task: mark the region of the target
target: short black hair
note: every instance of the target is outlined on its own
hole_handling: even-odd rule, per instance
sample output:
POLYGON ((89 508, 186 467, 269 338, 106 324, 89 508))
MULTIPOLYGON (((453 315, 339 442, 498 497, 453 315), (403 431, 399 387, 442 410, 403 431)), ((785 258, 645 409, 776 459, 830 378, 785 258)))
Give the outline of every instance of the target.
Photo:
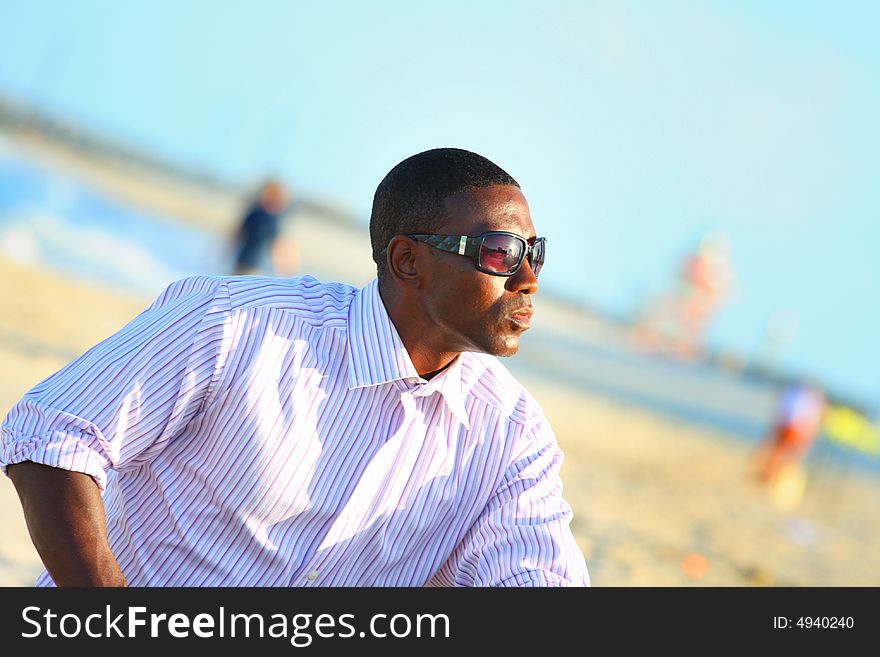
POLYGON ((374 196, 370 221, 370 233, 372 252, 380 281, 385 275, 387 245, 395 235, 414 233, 431 233, 447 223, 443 200, 450 196, 468 189, 502 185, 521 186, 514 178, 487 158, 466 150, 454 148, 438 148, 419 153, 404 160, 391 169, 378 186, 374 196))

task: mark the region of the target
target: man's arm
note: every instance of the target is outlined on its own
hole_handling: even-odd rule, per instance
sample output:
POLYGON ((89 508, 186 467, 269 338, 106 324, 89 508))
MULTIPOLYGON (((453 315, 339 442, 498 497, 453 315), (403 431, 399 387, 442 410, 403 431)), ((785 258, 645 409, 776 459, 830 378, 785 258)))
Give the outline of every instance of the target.
POLYGON ((8 466, 8 473, 20 498, 30 536, 49 574, 57 586, 126 586, 125 578, 109 546, 106 527, 105 511, 99 487, 89 475, 26 461, 8 466))
MULTIPOLYGON (((110 550, 101 490, 106 484, 109 470, 132 470, 155 459, 204 407, 224 360, 220 358, 230 306, 228 290, 222 278, 192 277, 171 283, 151 306, 120 330, 32 388, 11 409, 0 427, 0 471, 9 475, 19 494, 30 535, 51 577, 60 585, 125 584, 119 566, 110 550)), ((123 561, 123 537, 114 545, 123 561)))

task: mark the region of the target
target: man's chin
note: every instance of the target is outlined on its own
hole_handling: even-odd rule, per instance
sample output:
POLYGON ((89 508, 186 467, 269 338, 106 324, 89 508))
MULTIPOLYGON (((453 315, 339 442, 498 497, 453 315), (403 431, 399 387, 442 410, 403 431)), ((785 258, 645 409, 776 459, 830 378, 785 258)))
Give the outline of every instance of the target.
POLYGON ((517 353, 519 344, 519 336, 513 336, 495 345, 493 350, 489 351, 490 354, 497 357, 509 357, 514 355, 517 353))

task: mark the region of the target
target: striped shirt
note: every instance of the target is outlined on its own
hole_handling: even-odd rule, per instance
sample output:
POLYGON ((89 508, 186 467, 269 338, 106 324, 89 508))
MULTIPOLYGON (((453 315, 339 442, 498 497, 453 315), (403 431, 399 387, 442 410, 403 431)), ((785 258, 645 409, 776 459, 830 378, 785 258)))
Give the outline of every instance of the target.
MULTIPOLYGON (((559 469, 563 456, 538 404, 493 356, 464 352, 447 369, 426 382, 418 374, 382 302, 375 279, 362 290, 305 276, 294 280, 253 277, 192 277, 174 283, 132 322, 29 391, 4 419, 1 467, 26 460, 88 474, 102 488, 110 545, 130 586, 584 586, 590 581, 584 560, 570 530, 571 508, 563 499, 559 469)), ((43 571, 36 585, 52 586, 51 578, 43 571)))

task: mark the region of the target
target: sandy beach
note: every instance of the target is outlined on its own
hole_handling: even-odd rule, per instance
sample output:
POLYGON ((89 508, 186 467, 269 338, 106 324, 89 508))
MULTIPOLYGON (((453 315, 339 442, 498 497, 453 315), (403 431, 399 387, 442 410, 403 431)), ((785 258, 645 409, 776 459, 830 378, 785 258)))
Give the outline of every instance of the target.
MULTIPOLYGON (((875 556, 880 537, 880 479, 831 461, 808 465, 802 497, 795 502, 782 491, 773 496, 750 477, 749 462, 752 445, 738 437, 559 384, 540 376, 519 377, 542 405, 567 456, 562 470, 566 497, 574 509, 573 531, 586 557, 594 586, 880 586, 880 560, 875 556)), ((4 375, 0 381, 0 413, 2 417, 26 390, 134 317, 152 299, 0 258, 0 274, 6 282, 0 297, 0 353, 4 375)), ((307 236, 313 248, 302 251, 302 270, 326 279, 338 276, 353 284, 365 283, 371 274, 367 244, 340 228, 306 220, 297 223, 294 238, 301 241, 307 236), (336 269, 313 256, 327 240, 344 250, 336 269)), ((4 476, 0 482, 0 586, 30 586, 40 569, 40 562, 30 541, 14 489, 4 476)), ((548 303, 542 318, 540 304, 534 322, 555 322, 568 311, 548 303)), ((216 227, 223 228, 223 213, 213 209, 216 227)), ((140 187, 140 201, 149 195, 140 187)), ((584 327, 590 318, 579 317, 584 327)))

